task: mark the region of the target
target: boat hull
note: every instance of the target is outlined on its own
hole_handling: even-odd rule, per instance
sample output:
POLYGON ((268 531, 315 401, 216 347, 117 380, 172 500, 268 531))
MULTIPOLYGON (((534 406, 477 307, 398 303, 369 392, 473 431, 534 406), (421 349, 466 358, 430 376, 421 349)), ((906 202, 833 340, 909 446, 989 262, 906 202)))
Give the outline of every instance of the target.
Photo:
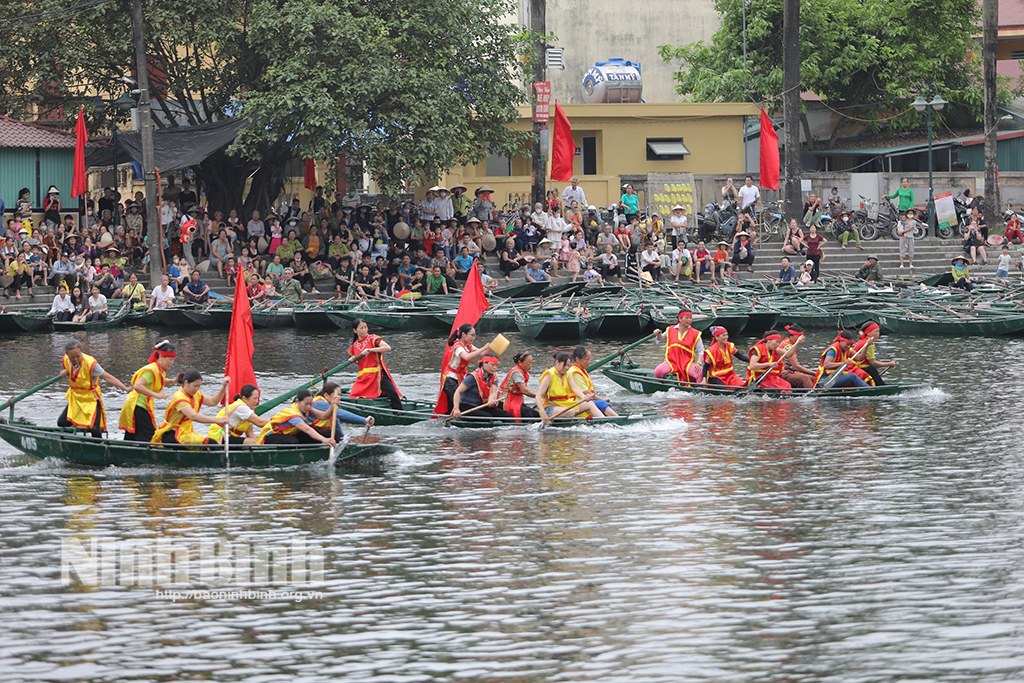
POLYGON ((1024 331, 1024 316, 989 317, 985 319, 937 318, 915 318, 904 316, 897 316, 887 313, 870 312, 868 315, 886 331, 890 333, 923 336, 980 336, 987 337, 1013 335, 1024 331))

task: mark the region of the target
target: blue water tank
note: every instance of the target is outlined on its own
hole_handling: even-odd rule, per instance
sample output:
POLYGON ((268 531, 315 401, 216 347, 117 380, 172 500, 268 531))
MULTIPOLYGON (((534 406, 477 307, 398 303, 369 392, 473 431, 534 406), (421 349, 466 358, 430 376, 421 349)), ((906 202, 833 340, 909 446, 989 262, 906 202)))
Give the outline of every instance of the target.
POLYGON ((625 102, 636 103, 641 101, 642 91, 641 64, 617 58, 597 63, 586 71, 582 81, 582 92, 584 103, 621 103, 625 102))

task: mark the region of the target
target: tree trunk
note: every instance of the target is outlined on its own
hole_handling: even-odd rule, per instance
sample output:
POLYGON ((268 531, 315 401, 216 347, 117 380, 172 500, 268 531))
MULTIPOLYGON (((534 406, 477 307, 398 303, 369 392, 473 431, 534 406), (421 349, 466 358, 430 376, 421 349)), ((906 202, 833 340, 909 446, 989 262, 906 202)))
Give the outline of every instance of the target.
POLYGON ((785 135, 785 209, 786 218, 800 220, 800 210, 802 206, 801 188, 800 139, 800 89, 799 22, 800 0, 784 0, 783 55, 784 79, 783 83, 784 89, 783 100, 785 135))
POLYGON ((983 45, 984 115, 985 140, 984 147, 985 164, 984 219, 990 230, 995 230, 1000 217, 1000 193, 998 183, 997 131, 999 117, 997 109, 996 68, 996 51, 998 24, 998 0, 983 0, 983 45))

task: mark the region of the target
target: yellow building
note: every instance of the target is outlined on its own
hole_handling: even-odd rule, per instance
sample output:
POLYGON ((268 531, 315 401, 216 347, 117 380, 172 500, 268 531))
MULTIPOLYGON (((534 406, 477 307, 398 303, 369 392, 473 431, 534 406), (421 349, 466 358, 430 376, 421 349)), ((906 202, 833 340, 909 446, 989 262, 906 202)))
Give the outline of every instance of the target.
MULTIPOLYGON (((657 104, 638 103, 634 104, 569 104, 562 107, 570 122, 576 147, 574 170, 590 204, 605 205, 619 200, 622 182, 651 173, 742 174, 744 166, 744 117, 760 115, 757 105, 741 103, 699 103, 657 104)), ((507 202, 529 203, 531 187, 531 161, 527 150, 526 155, 510 158, 493 156, 476 165, 455 168, 438 183, 450 187, 460 183, 472 190, 486 184, 495 189, 493 197, 499 208, 507 202)), ((531 128, 530 107, 520 107, 517 128, 525 130, 531 128)), ((566 183, 550 181, 550 151, 548 155, 547 187, 562 190, 566 183)), ((417 188, 417 199, 423 195, 425 188, 417 188)), ((549 131, 553 134, 554 107, 549 131)))

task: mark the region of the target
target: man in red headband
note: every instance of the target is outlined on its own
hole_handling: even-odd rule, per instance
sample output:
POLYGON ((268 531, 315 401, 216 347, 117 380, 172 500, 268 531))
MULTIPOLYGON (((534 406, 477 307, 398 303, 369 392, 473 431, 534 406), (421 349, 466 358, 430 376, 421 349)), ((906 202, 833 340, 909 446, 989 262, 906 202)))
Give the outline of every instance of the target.
POLYGON ((765 336, 750 349, 747 373, 747 383, 751 384, 759 379, 763 373, 768 373, 759 384, 759 388, 772 389, 792 389, 791 385, 781 378, 782 363, 778 362, 783 358, 777 349, 783 338, 779 332, 771 330, 765 336))
POLYGON ((804 329, 795 323, 784 327, 788 334, 779 345, 778 354, 785 357, 781 373, 781 379, 789 383, 792 387, 808 389, 812 387, 815 371, 802 366, 798 359, 798 351, 794 350, 786 356, 787 350, 796 345, 797 341, 804 338, 804 329))
POLYGON ((654 331, 656 343, 662 343, 667 336, 666 354, 665 359, 655 370, 655 377, 661 379, 673 374, 681 382, 701 382, 703 377, 702 366, 705 349, 699 332, 692 327, 692 312, 686 308, 678 313, 677 324, 669 328, 664 335, 659 328, 654 331))
POLYGON ((852 353, 851 371, 871 386, 880 386, 885 384, 881 374, 877 368, 889 368, 894 367, 899 363, 895 360, 886 362, 878 360, 875 355, 875 343, 880 335, 879 325, 872 321, 868 321, 861 327, 860 338, 854 346, 852 353))
POLYGON ((453 397, 454 407, 450 415, 457 418, 464 412, 473 411, 473 416, 492 418, 510 418, 511 414, 498 406, 499 402, 499 387, 495 376, 498 366, 499 360, 497 356, 487 354, 482 357, 479 364, 479 368, 468 374, 456 390, 453 397))
POLYGON ((734 356, 745 362, 749 362, 749 357, 739 352, 733 343, 729 342, 729 334, 725 327, 715 326, 710 329, 714 339, 704 354, 704 374, 709 385, 744 387, 744 381, 735 373, 732 360, 734 356))
MULTIPOLYGON (((828 381, 830 375, 846 366, 850 358, 850 351, 853 344, 856 340, 856 336, 851 331, 842 331, 822 353, 814 383, 817 387, 828 381)), ((844 371, 831 386, 836 388, 853 387, 868 387, 867 383, 855 374, 844 371)))

